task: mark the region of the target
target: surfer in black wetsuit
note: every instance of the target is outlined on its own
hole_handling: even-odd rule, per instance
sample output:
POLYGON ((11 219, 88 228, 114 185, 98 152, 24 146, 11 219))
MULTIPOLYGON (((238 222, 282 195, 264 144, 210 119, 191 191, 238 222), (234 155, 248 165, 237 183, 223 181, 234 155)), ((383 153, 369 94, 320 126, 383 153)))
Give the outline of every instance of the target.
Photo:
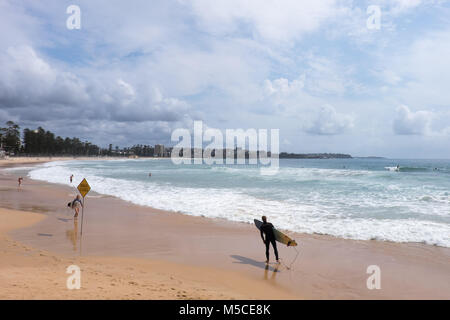
POLYGON ((277 262, 279 262, 278 252, 275 238, 274 231, 273 232, 274 227, 272 224, 267 222, 267 220, 266 216, 262 216, 262 218, 263 224, 262 224, 260 229, 261 237, 266 247, 266 259, 267 257, 266 263, 269 263, 269 252, 270 244, 272 244, 277 262))

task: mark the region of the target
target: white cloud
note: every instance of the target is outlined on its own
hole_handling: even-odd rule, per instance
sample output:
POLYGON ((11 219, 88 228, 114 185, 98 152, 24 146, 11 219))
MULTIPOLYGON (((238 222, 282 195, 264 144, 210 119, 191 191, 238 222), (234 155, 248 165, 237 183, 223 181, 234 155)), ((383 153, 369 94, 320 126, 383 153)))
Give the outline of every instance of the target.
POLYGON ((194 13, 198 19, 199 27, 205 31, 217 35, 225 35, 239 32, 244 33, 250 33, 250 36, 264 40, 275 41, 289 41, 298 39, 306 33, 316 30, 325 21, 336 13, 337 7, 335 0, 308 1, 288 0, 268 0, 264 1, 254 0, 240 1, 242 0, 218 0, 214 1, 204 0, 193 0, 185 3, 191 6, 194 13))
POLYGON ((303 130, 308 133, 316 135, 334 135, 341 134, 345 132, 353 127, 353 117, 345 114, 337 113, 334 107, 330 105, 326 105, 319 107, 317 112, 312 121, 304 126, 303 130))
POLYGON ((305 71, 305 85, 308 92, 319 95, 324 94, 341 95, 351 91, 358 91, 360 87, 352 78, 354 71, 351 64, 344 66, 338 64, 331 59, 314 55, 309 55, 306 59, 307 63, 307 67, 305 71))
POLYGON ((290 81, 285 78, 279 78, 272 81, 266 79, 264 82, 264 91, 266 95, 270 96, 275 95, 280 97, 298 93, 304 88, 304 76, 299 77, 301 78, 290 81))
POLYGON ((401 135, 428 135, 431 131, 431 122, 433 118, 433 113, 426 111, 419 111, 413 112, 406 106, 403 105, 398 107, 396 111, 396 115, 393 122, 393 129, 396 134, 401 135))
POLYGON ((377 74, 384 82, 390 85, 394 85, 394 86, 398 84, 402 81, 402 78, 393 71, 391 70, 384 70, 379 74, 377 74))
POLYGON ((411 43, 411 45, 383 59, 384 64, 393 72, 403 79, 404 84, 395 91, 394 94, 401 97, 403 101, 408 104, 437 105, 448 105, 450 98, 450 92, 448 89, 448 83, 450 83, 450 64, 447 59, 450 55, 450 28, 444 30, 427 33, 422 37, 411 43))
POLYGON ((389 4, 391 7, 390 12, 395 15, 402 14, 423 4, 423 0, 389 0, 389 4))
POLYGON ((403 104, 396 109, 396 115, 393 122, 393 131, 398 135, 415 135, 432 136, 436 138, 446 138, 450 133, 450 111, 430 111, 420 110, 415 112, 410 110, 411 109, 403 104))
POLYGON ((262 113, 277 114, 287 118, 300 117, 309 109, 323 104, 323 100, 308 93, 305 89, 305 75, 301 75, 297 79, 291 80, 284 78, 280 78, 272 80, 266 79, 261 89, 262 93, 258 107, 257 113, 262 113))

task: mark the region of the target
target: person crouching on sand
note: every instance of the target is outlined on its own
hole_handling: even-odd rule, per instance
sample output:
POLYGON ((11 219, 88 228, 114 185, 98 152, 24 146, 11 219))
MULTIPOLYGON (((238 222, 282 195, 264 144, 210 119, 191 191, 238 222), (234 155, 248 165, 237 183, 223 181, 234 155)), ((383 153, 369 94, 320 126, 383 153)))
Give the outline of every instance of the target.
POLYGON ((68 206, 72 208, 75 211, 74 218, 77 218, 80 210, 83 206, 83 205, 80 194, 79 196, 78 194, 75 199, 72 202, 68 203, 68 206))
POLYGON ((262 219, 263 223, 260 228, 261 236, 266 248, 266 263, 269 263, 269 252, 270 244, 272 244, 277 262, 279 262, 279 258, 278 253, 275 237, 274 230, 274 226, 270 223, 267 222, 267 220, 266 216, 262 216, 262 219), (265 234, 265 239, 264 237, 265 234))

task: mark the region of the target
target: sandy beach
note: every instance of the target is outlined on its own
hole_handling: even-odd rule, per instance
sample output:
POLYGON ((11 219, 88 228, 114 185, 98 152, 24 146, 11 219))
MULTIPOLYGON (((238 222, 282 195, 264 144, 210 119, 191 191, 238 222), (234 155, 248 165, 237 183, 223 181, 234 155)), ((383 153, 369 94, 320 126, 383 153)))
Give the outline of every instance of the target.
POLYGON ((299 256, 292 265, 297 253, 293 248, 279 247, 282 265, 264 265, 264 248, 258 233, 252 224, 234 223, 223 220, 195 217, 138 206, 112 197, 91 193, 87 197, 82 243, 79 237, 80 221, 75 222, 67 204, 75 195, 75 188, 26 179, 21 189, 17 189, 17 174, 3 170, 0 177, 0 270, 1 299, 450 299, 450 249, 422 244, 348 240, 327 236, 289 233, 300 243, 298 248, 299 256), (73 264, 80 266, 82 273, 82 286, 80 290, 67 290, 66 285, 66 268, 73 264), (366 285, 369 265, 378 265, 381 271, 381 290, 369 290, 366 285))
MULTIPOLYGON (((0 167, 11 167, 31 165, 35 165, 40 163, 44 163, 52 161, 59 161, 82 160, 105 160, 124 159, 124 157, 112 157, 108 156, 100 157, 76 157, 68 156, 66 157, 8 157, 0 160, 0 167)), ((153 158, 156 159, 161 159, 159 158, 153 158)))

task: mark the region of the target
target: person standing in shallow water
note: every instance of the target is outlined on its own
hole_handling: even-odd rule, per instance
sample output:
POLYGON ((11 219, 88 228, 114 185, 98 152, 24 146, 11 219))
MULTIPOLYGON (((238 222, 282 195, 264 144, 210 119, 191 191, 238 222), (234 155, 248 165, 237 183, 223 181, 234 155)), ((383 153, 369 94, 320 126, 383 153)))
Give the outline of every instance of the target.
POLYGON ((23 177, 19 177, 18 180, 18 188, 20 188, 23 181, 23 177))
POLYGON ((262 219, 263 223, 261 226, 260 231, 261 237, 265 245, 266 249, 266 263, 269 263, 269 252, 270 244, 272 244, 277 262, 279 262, 279 258, 278 253, 275 237, 274 230, 274 226, 270 223, 267 222, 267 217, 262 215, 262 219))

